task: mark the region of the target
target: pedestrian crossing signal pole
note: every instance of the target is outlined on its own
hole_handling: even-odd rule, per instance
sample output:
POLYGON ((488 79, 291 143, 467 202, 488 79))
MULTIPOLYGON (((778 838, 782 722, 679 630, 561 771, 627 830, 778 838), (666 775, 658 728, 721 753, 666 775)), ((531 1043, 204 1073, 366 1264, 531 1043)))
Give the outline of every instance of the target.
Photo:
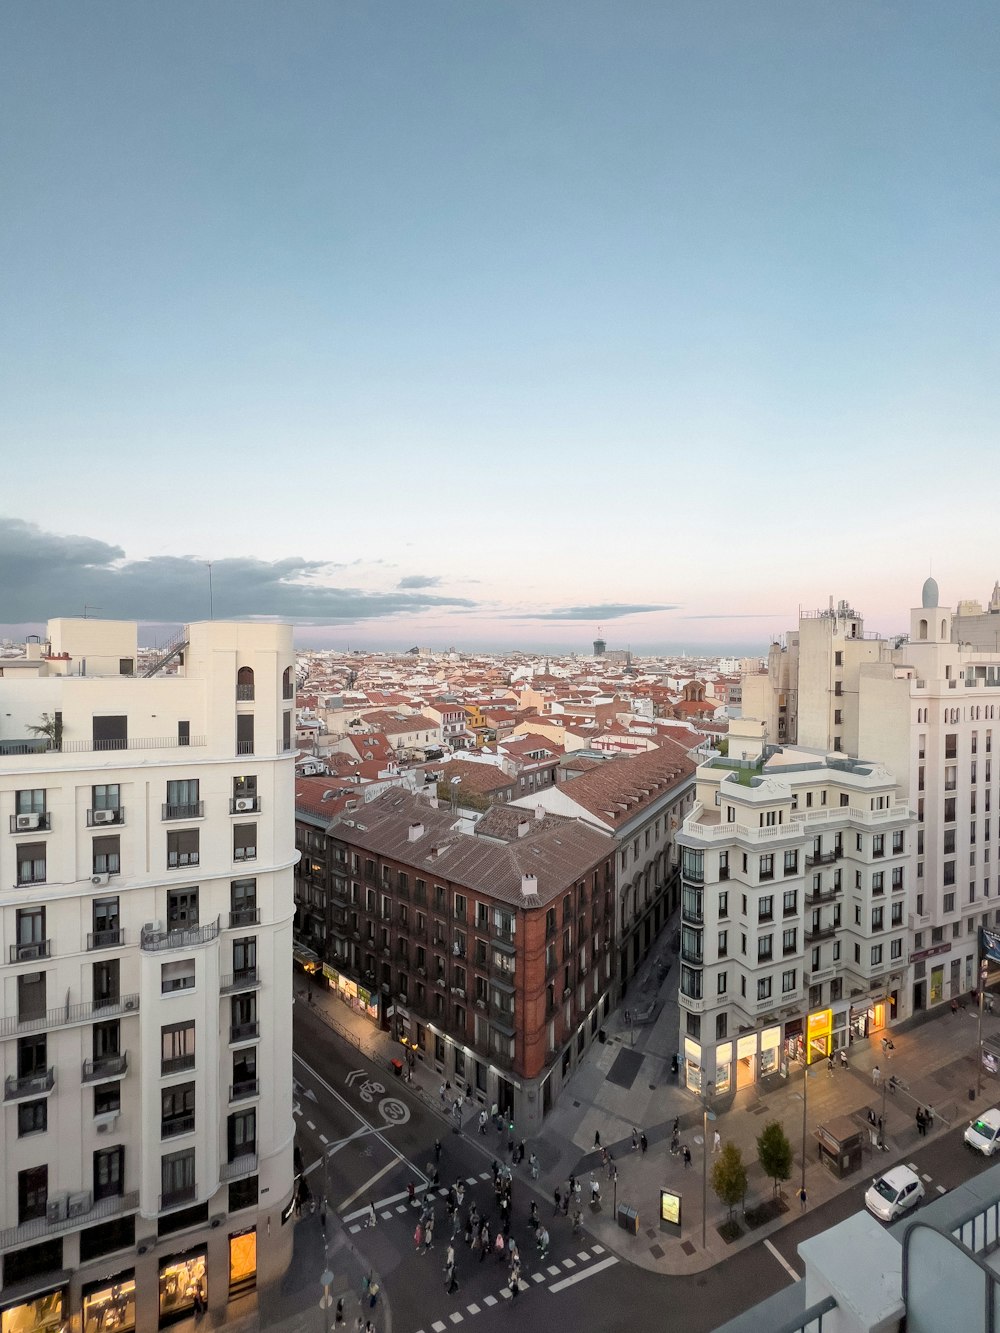
POLYGON ((983 1019, 986 985, 988 978, 988 960, 984 957, 980 963, 978 1005, 978 1041, 977 1064, 976 1097, 978 1098, 982 1090, 983 1047, 983 1019))
POLYGON ((326 1333, 330 1333, 330 1318, 329 1311, 333 1304, 333 1298, 329 1290, 334 1280, 334 1274, 327 1266, 320 1278, 324 1291, 319 1303, 320 1308, 324 1311, 324 1325, 326 1333))

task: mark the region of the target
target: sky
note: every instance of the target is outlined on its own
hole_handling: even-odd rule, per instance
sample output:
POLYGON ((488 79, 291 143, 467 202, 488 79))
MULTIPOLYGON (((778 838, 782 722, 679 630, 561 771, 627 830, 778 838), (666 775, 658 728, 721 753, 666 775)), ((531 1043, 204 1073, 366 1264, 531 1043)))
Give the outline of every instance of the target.
POLYGON ((15 0, 0 15, 0 619, 8 634, 57 614, 97 614, 163 622, 201 618, 215 616, 275 615, 299 625, 299 641, 351 647, 587 648, 596 634, 639 651, 756 649, 795 624, 799 610, 847 597, 874 629, 903 630, 930 569, 946 603, 989 596, 1000 567, 993 550, 1000 351, 1000 9, 993 0, 551 0, 173 1, 168 5, 15 0))

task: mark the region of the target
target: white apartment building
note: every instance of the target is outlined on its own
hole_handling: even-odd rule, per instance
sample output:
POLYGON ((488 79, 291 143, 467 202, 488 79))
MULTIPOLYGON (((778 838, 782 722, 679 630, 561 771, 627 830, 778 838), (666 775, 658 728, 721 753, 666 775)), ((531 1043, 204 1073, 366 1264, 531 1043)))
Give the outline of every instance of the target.
POLYGON ((291 1227, 282 1226, 293 1192, 291 1005, 294 726, 294 659, 290 626, 222 623, 191 624, 164 658, 137 677, 137 624, 65 618, 50 622, 45 642, 29 642, 25 658, 0 662, 0 924, 3 1182, 0 1186, 0 1306, 3 1329, 153 1330, 190 1314, 198 1296, 218 1319, 237 1297, 251 1307, 254 1289, 279 1277, 291 1258, 291 1227))
POLYGON ((893 775, 882 765, 791 747, 762 749, 752 726, 733 722, 729 747, 741 757, 709 760, 697 769, 696 802, 676 840, 681 848, 681 972, 679 993, 682 1076, 688 1089, 725 1094, 777 1073, 809 1043, 811 1059, 824 1057, 897 1017, 903 1003, 907 956, 908 871, 913 814, 901 799, 893 775))
POLYGON ((977 986, 980 927, 1000 924, 1000 771, 994 772, 993 743, 1000 730, 1000 653, 966 641, 966 627, 982 628, 975 617, 954 617, 949 607, 941 606, 937 582, 925 581, 920 606, 910 611, 909 635, 890 641, 864 632, 862 617, 842 602, 826 611, 805 614, 784 647, 772 645, 766 672, 743 678, 744 716, 759 718, 767 741, 797 740, 801 745, 877 758, 897 777, 902 796, 915 811, 918 823, 913 851, 907 1011, 917 1011, 965 995, 977 986))

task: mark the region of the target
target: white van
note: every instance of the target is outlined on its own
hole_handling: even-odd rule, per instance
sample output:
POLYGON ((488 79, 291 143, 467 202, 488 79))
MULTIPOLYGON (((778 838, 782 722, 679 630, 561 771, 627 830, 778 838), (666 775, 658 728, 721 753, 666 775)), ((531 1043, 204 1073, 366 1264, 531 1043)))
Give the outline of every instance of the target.
POLYGON ((1000 1146, 1000 1109, 993 1108, 986 1111, 969 1125, 964 1134, 964 1143, 986 1156, 992 1155, 1000 1146))

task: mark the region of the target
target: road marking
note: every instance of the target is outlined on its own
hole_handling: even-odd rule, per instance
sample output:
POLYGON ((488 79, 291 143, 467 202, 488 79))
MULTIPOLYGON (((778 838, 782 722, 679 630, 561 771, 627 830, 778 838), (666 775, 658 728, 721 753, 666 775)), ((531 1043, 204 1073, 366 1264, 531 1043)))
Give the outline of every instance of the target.
POLYGON ((463 1321, 464 1316, 458 1311, 450 1313, 450 1319, 453 1324, 456 1324, 463 1321))
POLYGON ((936 1187, 938 1193, 943 1194, 947 1193, 947 1188, 944 1186, 939 1184, 936 1187))
POLYGON ((497 1298, 496 1298, 491 1295, 487 1295, 484 1299, 484 1304, 491 1307, 498 1304, 497 1298))
POLYGON ((505 1288, 500 1290, 500 1297, 503 1299, 508 1300, 512 1299, 511 1291, 507 1288, 505 1288))
POLYGON ((474 1176, 466 1177, 466 1183, 470 1185, 474 1185, 477 1183, 478 1177, 474 1176))
POLYGON ((491 1177, 491 1172, 485 1171, 479 1174, 479 1180, 489 1180, 491 1177))
POLYGON ((562 1279, 561 1281, 551 1284, 548 1289, 552 1293, 556 1293, 580 1281, 590 1277, 618 1263, 618 1257, 612 1255, 592 1266, 562 1279))
POLYGON ((480 1313, 480 1308, 477 1304, 473 1303, 467 1306, 467 1313, 474 1315, 480 1313))
POLYGON ((531 1275, 532 1279, 536 1284, 541 1283, 545 1281, 545 1274, 538 1272, 536 1272, 531 1275))
POLYGON ((314 1123, 310 1120, 306 1121, 307 1126, 311 1131, 315 1131, 316 1127, 314 1123))
POLYGON ((431 1326, 434 1333, 444 1333, 446 1326, 443 1321, 437 1321, 431 1326))
POLYGON ((596 1254, 601 1254, 605 1252, 604 1247, 599 1244, 594 1243, 592 1247, 593 1252, 596 1254))
POLYGON ((325 1145, 328 1143, 328 1138, 324 1135, 320 1133, 319 1138, 321 1143, 325 1145))
POLYGON ((578 1253, 577 1258, 579 1261, 584 1262, 588 1260, 590 1256, 587 1251, 583 1251, 578 1253))
MULTIPOLYGON (((351 1195, 340 1203, 337 1212, 345 1209, 359 1197, 368 1191, 381 1178, 397 1165, 394 1158, 371 1177, 351 1195)), ((387 1201, 379 1206, 384 1206, 391 1201, 387 1201)))
POLYGON ((560 1268, 555 1265, 550 1265, 547 1270, 550 1275, 554 1276, 558 1276, 561 1272, 560 1268))
POLYGON ((355 1224, 350 1226, 349 1230, 351 1234, 355 1234, 359 1232, 362 1228, 359 1224, 355 1224))
POLYGON ((408 1205, 406 1204, 399 1204, 395 1210, 398 1215, 406 1214, 409 1210, 408 1205))
POLYGON ((562 1261, 564 1268, 571 1269, 576 1267, 576 1262, 571 1258, 567 1258, 562 1261))
MULTIPOLYGON (((375 1202, 376 1209, 384 1209, 408 1198, 408 1191, 403 1191, 375 1202)), ((349 1223, 366 1214, 368 1210, 367 1206, 342 1217, 342 1222, 349 1223)), ((415 1194, 423 1191, 426 1187, 422 1183, 415 1186, 415 1194)))
POLYGON ((777 1249, 769 1239, 764 1239, 764 1245, 792 1278, 796 1283, 802 1279, 799 1274, 777 1249))

